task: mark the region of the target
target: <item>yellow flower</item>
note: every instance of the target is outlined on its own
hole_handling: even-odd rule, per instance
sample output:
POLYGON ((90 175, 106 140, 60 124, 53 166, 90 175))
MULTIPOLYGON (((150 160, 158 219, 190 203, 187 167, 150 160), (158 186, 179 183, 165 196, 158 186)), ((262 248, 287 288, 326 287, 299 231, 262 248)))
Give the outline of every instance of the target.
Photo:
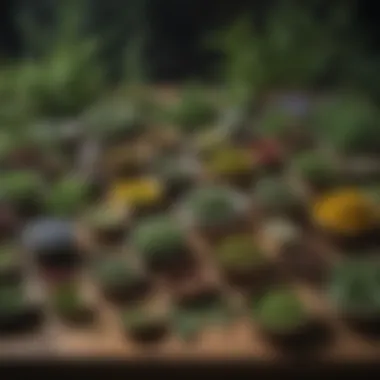
POLYGON ((139 206, 144 205, 153 204, 161 199, 163 195, 163 188, 157 180, 145 178, 143 179, 131 180, 119 182, 113 187, 109 196, 110 203, 115 205, 126 206, 124 205, 139 206))
POLYGON ((377 211, 370 199, 356 189, 345 189, 341 190, 337 190, 332 193, 325 196, 315 202, 312 209, 312 215, 315 222, 323 228, 340 234, 355 235, 375 226, 378 220, 377 211))

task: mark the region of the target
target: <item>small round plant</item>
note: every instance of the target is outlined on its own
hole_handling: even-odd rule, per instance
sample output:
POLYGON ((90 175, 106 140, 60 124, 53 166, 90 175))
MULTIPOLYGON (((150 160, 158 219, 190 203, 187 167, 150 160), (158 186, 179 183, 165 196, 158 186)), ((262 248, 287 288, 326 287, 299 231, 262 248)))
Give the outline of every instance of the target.
POLYGON ((271 177, 264 177, 257 182, 254 187, 253 194, 255 202, 259 208, 268 213, 288 214, 298 210, 300 206, 300 201, 295 193, 281 178, 271 177))
POLYGON ((140 222, 132 233, 132 241, 137 251, 141 254, 147 265, 153 268, 164 268, 181 262, 188 253, 186 239, 181 229, 175 222, 166 216, 158 216, 149 218, 140 222))
POLYGON ((184 200, 182 204, 183 216, 186 222, 196 228, 203 230, 228 227, 243 218, 248 207, 248 202, 244 197, 228 188, 216 186, 208 186, 196 189, 189 193, 184 200))
POLYGON ((43 186, 42 178, 36 173, 31 171, 24 171, 18 170, 7 172, 2 174, 2 185, 0 194, 0 198, 14 206, 22 216, 33 216, 40 212, 42 208, 43 186))
POLYGON ((67 322, 79 323, 83 323, 88 322, 92 319, 93 315, 93 311, 86 302, 81 295, 79 285, 74 282, 69 282, 67 283, 59 284, 53 291, 51 298, 53 310, 57 313, 60 318, 67 322))
POLYGON ((46 204, 47 202, 47 210, 53 215, 59 217, 63 217, 76 215, 82 209, 86 202, 89 192, 88 186, 83 180, 71 178, 67 178, 62 180, 55 184, 48 194, 46 204))
POLYGON ((242 235, 228 237, 221 241, 216 251, 216 259, 219 265, 228 278, 234 283, 247 282, 247 281, 260 286, 262 281, 267 280, 266 275, 267 275, 268 261, 263 252, 259 247, 255 245, 250 236, 242 235))
POLYGON ((332 273, 329 289, 330 298, 333 303, 342 317, 354 326, 360 329, 366 330, 378 325, 380 318, 380 299, 379 295, 380 283, 380 267, 379 262, 369 259, 359 258, 346 260, 335 267, 332 273))
POLYGON ((113 301, 127 301, 135 299, 135 298, 143 295, 147 289, 147 280, 143 274, 137 269, 128 265, 128 263, 122 258, 105 258, 96 263, 94 274, 103 292, 107 298, 113 301))
POLYGON ((0 284, 4 284, 8 285, 11 284, 20 283, 22 279, 22 271, 18 255, 18 253, 14 247, 10 245, 6 245, 4 246, 0 246, 0 284))
POLYGON ((303 180, 314 188, 325 188, 328 186, 334 185, 337 181, 338 173, 334 166, 332 162, 325 157, 318 153, 309 152, 311 153, 303 153, 296 156, 293 160, 291 166, 292 168, 300 177, 303 180))
POLYGON ((30 303, 26 298, 23 289, 21 285, 15 285, 4 285, 0 287, 0 333, 7 334, 13 332, 17 332, 31 329, 38 326, 42 319, 41 311, 37 306, 30 303))
POLYGON ((137 307, 130 310, 125 310, 121 315, 121 320, 125 333, 134 340, 140 342, 152 342, 160 340, 164 337, 168 329, 166 317, 158 315, 143 309, 142 307, 137 307))
POLYGON ((289 289, 282 289, 269 292, 257 301, 252 310, 252 316, 254 320, 259 326, 264 334, 271 339, 274 343, 287 348, 306 348, 312 343, 316 343, 323 336, 316 333, 315 325, 313 319, 306 310, 304 305, 293 291, 289 289))

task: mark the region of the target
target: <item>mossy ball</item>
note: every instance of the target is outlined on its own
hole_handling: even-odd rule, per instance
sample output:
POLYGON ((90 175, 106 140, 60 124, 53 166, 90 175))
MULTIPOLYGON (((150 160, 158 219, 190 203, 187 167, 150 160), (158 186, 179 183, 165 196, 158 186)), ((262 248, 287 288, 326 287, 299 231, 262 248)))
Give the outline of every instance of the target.
POLYGON ((137 250, 144 258, 148 264, 154 265, 169 261, 175 261, 185 253, 187 246, 184 234, 178 224, 170 218, 166 216, 157 216, 155 217, 151 217, 141 221, 134 229, 131 234, 132 241, 134 246, 137 250))
POLYGON ((380 263, 371 259, 361 258, 363 259, 347 259, 333 268, 331 279, 329 286, 329 296, 339 310, 345 313, 359 315, 366 315, 380 312, 380 263))
POLYGON ((267 331, 275 333, 289 333, 300 327, 306 322, 308 321, 308 315, 302 303, 294 292, 287 289, 275 290, 268 293, 259 300, 257 305, 255 305, 252 315, 255 320, 267 331))
POLYGON ((269 211, 276 211, 285 212, 292 211, 300 205, 300 201, 294 191, 281 178, 271 177, 265 177, 259 180, 258 180, 253 189, 253 197, 258 206, 269 211))
POLYGON ((183 201, 181 205, 184 217, 189 224, 201 227, 211 227, 229 224, 239 218, 248 208, 249 202, 244 196, 228 188, 216 186, 209 186, 196 189, 189 193, 183 201))
POLYGON ((222 268, 229 270, 229 269, 245 271, 257 267, 267 262, 263 252, 252 240, 249 236, 233 236, 227 238, 221 242, 216 251, 217 260, 222 268))

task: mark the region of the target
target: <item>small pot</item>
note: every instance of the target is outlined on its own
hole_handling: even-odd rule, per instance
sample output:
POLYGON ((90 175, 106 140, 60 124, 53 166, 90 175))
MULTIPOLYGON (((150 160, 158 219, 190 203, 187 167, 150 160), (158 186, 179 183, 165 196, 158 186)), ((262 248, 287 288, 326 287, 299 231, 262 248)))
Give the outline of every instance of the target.
POLYGON ((95 314, 93 309, 87 306, 83 305, 83 306, 75 310, 65 311, 58 312, 58 316, 66 323, 70 325, 87 325, 93 322, 94 322, 95 314))
POLYGON ((168 332, 168 329, 166 323, 159 321, 153 321, 146 325, 134 328, 128 329, 127 328, 126 333, 128 337, 137 342, 145 344, 150 343, 155 343, 164 339, 168 332))
POLYGON ((26 305, 23 309, 14 314, 11 313, 7 315, 7 314, 0 313, 0 335, 6 335, 27 332, 34 329, 39 327, 43 321, 43 313, 40 307, 36 305, 26 305))
POLYGON ((106 299, 113 303, 122 304, 134 302, 143 298, 147 295, 150 289, 150 283, 145 279, 140 279, 142 280, 132 284, 128 283, 117 286, 103 286, 102 291, 106 299))
POLYGON ((298 355, 307 355, 314 352, 319 349, 323 348, 327 343, 329 339, 329 333, 326 327, 320 322, 313 319, 293 330, 285 332, 276 332, 263 329, 261 331, 264 335, 272 344, 288 354, 296 353, 298 355))

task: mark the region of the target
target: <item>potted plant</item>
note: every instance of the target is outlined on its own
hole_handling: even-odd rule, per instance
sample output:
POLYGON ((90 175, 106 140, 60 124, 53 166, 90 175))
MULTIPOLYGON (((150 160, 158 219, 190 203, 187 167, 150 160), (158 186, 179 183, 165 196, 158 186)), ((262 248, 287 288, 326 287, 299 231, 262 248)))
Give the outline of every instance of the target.
POLYGON ((132 232, 131 237, 134 246, 148 266, 153 269, 162 270, 168 270, 188 263, 189 253, 186 237, 180 227, 175 222, 167 216, 156 216, 141 221, 132 232))
POLYGON ((35 328, 41 324, 43 315, 39 306, 31 303, 26 298, 23 290, 20 285, 4 285, 0 287, 0 333, 5 334, 22 332, 35 328))
POLYGON ((228 280, 235 285, 246 285, 260 290, 271 281, 272 266, 262 250, 256 246, 249 235, 237 235, 228 237, 221 241, 217 247, 215 253, 217 262, 228 280))
POLYGON ((196 163, 176 155, 171 157, 163 157, 154 168, 160 179, 165 185, 165 191, 170 201, 172 201, 176 199, 191 188, 195 180, 198 169, 196 163))
POLYGON ((82 210, 85 205, 89 195, 89 190, 87 184, 83 180, 72 178, 64 178, 54 184, 46 198, 46 208, 52 216, 59 217, 71 217, 77 215, 82 210))
POLYGON ((54 277, 60 273, 70 273, 77 268, 81 261, 80 248, 78 241, 74 224, 66 220, 51 218, 37 220, 30 223, 25 229, 23 233, 22 239, 25 250, 32 256, 37 263, 40 269, 42 274, 48 277, 51 275, 54 277))
POLYGON ((128 224, 126 211, 120 208, 102 205, 89 211, 85 216, 84 223, 90 230, 94 236, 94 240, 103 245, 112 245, 122 242, 127 235, 128 229, 128 224))
POLYGON ((81 295, 79 285, 74 282, 64 282, 59 284, 53 288, 50 295, 52 307, 55 313, 64 321, 68 323, 79 324, 85 324, 93 321, 94 316, 94 312, 81 295))
POLYGON ((296 350, 301 353, 304 349, 314 347, 316 343, 320 341, 321 336, 316 324, 313 316, 309 314, 305 307, 294 292, 289 289, 284 289, 280 290, 272 290, 254 302, 251 312, 251 316, 260 329, 262 333, 276 345, 282 348, 296 350))
POLYGON ((212 185, 195 189, 189 193, 181 203, 180 213, 185 223, 198 231, 206 237, 213 239, 223 235, 227 232, 231 232, 237 230, 242 230, 246 225, 246 215, 249 209, 249 203, 245 197, 228 188, 212 185))
POLYGON ((12 206, 6 202, 0 201, 0 241, 8 240, 15 237, 18 230, 19 225, 19 221, 16 212, 12 206))
POLYGON ((306 153, 302 153, 294 157, 291 163, 291 168, 300 178, 313 192, 323 191, 339 184, 339 173, 337 169, 331 161, 320 153, 314 152, 310 152, 306 153))
POLYGON ((114 185, 110 191, 109 200, 111 204, 117 207, 129 207, 136 216, 146 215, 160 209, 161 203, 163 201, 164 191, 163 185, 157 180, 153 178, 139 178, 134 180, 123 181, 114 185))
POLYGON ((337 311, 343 320, 356 330, 366 333, 370 333, 379 332, 380 309, 379 288, 379 279, 380 269, 379 262, 375 260, 366 258, 358 258, 354 259, 347 259, 335 266, 332 271, 328 289, 328 294, 333 306, 337 311))
POLYGON ((22 279, 22 270, 20 260, 18 253, 14 247, 9 245, 5 245, 0 247, 0 284, 6 284, 4 285, 14 284, 20 283, 22 279))
POLYGON ((132 301, 140 298, 147 293, 149 286, 147 278, 138 270, 127 263, 125 259, 112 257, 100 259, 96 264, 94 272, 94 276, 99 284, 102 291, 106 298, 114 302, 123 302, 132 301))
POLYGON ((29 217, 38 215, 43 210, 43 181, 37 172, 16 170, 17 171, 10 171, 3 173, 2 184, 2 188, 0 196, 5 202, 11 205, 15 208, 21 217, 29 217))
POLYGON ((267 215, 282 215, 299 218, 302 214, 302 206, 299 198, 293 189, 285 183, 284 179, 271 176, 267 176, 258 180, 253 189, 253 197, 255 206, 258 212, 267 215))
POLYGON ((312 205, 311 216, 315 225, 336 242, 351 249, 356 248, 359 246, 366 245, 373 242, 372 238, 376 233, 379 221, 378 210, 375 203, 363 192, 358 189, 352 188, 343 188, 335 190, 316 199, 312 205))
POLYGON ((166 317, 144 310, 143 307, 135 307, 135 308, 126 310, 122 312, 121 317, 123 328, 126 334, 134 340, 138 342, 145 343, 156 342, 163 339, 168 331, 168 322, 166 317))
POLYGON ((205 164, 207 169, 211 175, 215 176, 232 183, 233 184, 250 185, 254 178, 255 161, 252 155, 247 149, 239 149, 230 147, 214 153, 205 164))

